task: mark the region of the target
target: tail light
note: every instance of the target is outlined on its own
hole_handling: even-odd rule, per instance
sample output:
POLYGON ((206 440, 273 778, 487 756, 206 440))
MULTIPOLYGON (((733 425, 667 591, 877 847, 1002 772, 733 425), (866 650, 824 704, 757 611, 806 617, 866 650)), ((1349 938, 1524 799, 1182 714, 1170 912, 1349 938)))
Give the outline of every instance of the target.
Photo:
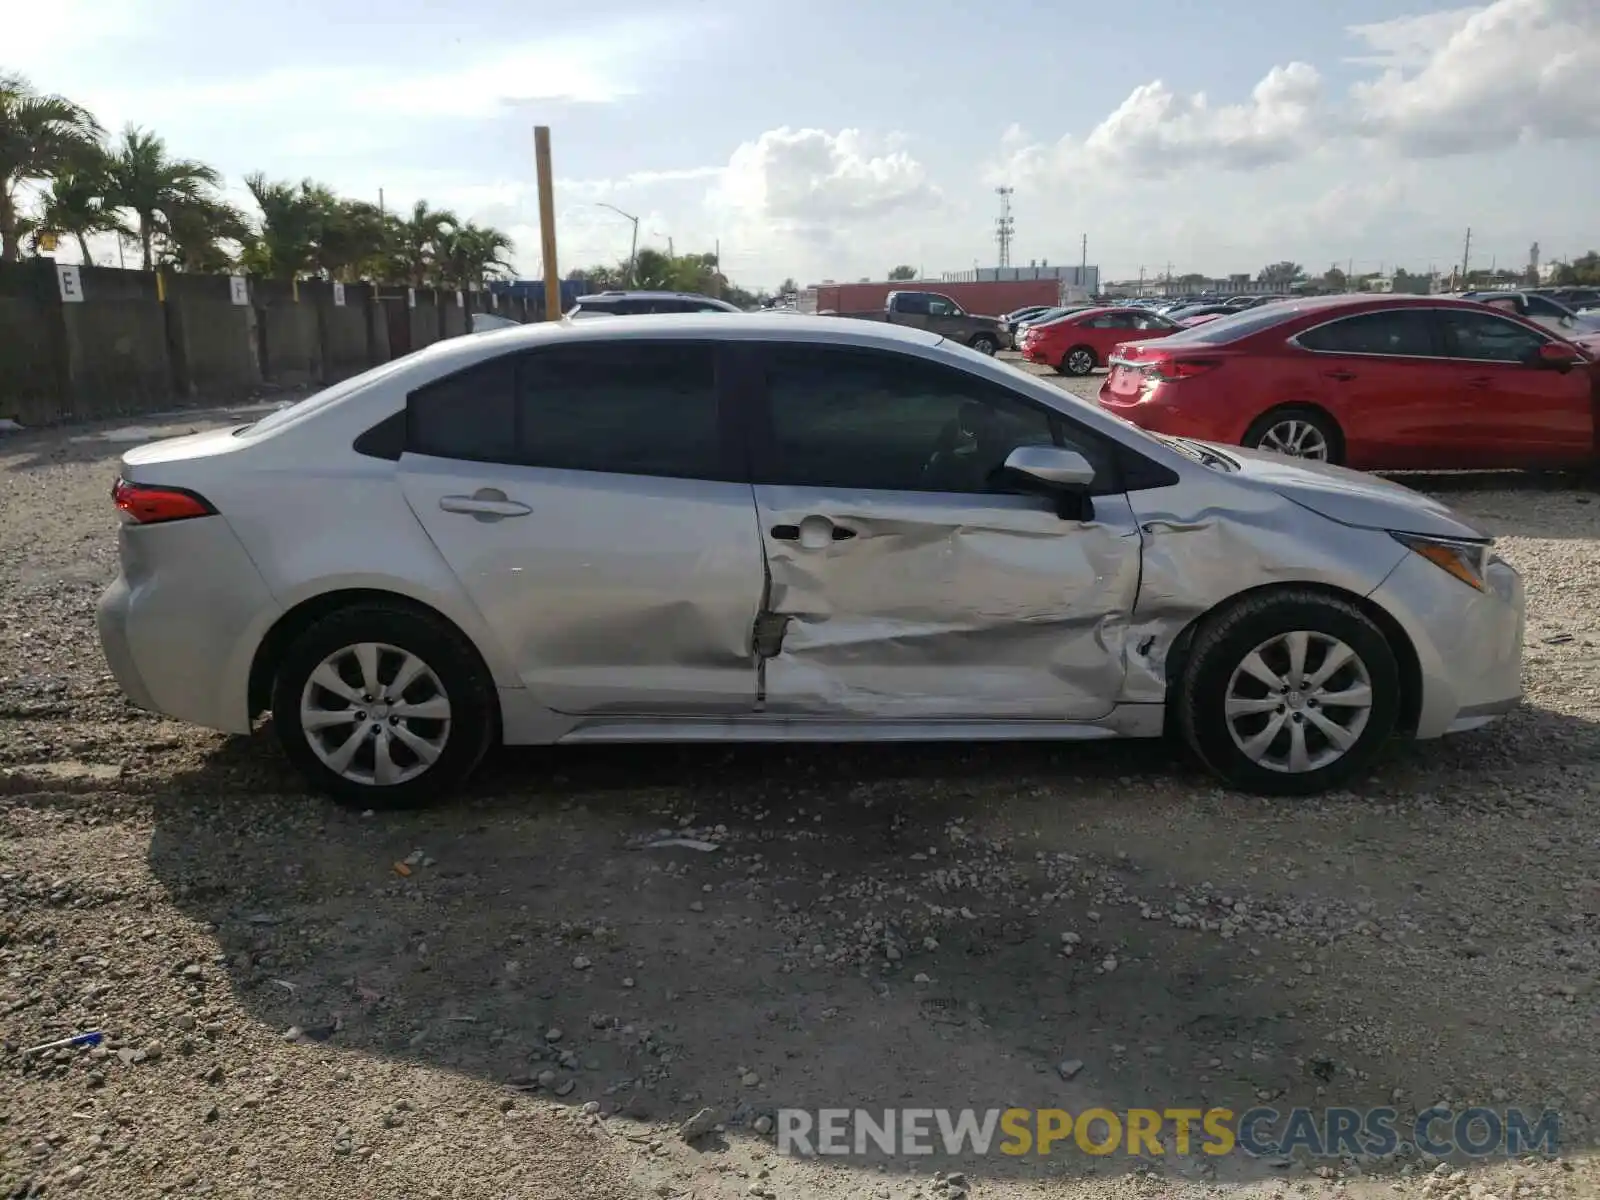
POLYGON ((214 515, 217 510, 204 498, 189 490, 173 487, 139 484, 119 478, 112 489, 112 500, 125 522, 146 525, 214 515))
POLYGON ((1156 354, 1141 365, 1145 376, 1157 382, 1171 382, 1191 378, 1205 373, 1220 365, 1219 360, 1203 359, 1186 359, 1164 354, 1156 354))

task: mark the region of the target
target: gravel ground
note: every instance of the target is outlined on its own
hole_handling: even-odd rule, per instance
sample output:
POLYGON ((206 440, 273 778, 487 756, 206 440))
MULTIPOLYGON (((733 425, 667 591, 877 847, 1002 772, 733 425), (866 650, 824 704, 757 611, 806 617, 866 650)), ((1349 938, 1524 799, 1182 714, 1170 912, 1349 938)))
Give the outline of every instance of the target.
POLYGON ((1279 1196, 1291 1191, 1494 1198, 1600 1195, 1593 1147, 1600 1132, 1600 825, 1600 620, 1588 596, 1600 576, 1600 503, 1562 480, 1460 475, 1425 482, 1489 524, 1528 580, 1527 706, 1488 731, 1396 751, 1357 792, 1278 804, 1228 793, 1164 748, 1145 745, 738 749, 649 747, 500 752, 462 801, 428 813, 364 816, 304 796, 267 732, 235 739, 170 724, 127 705, 108 674, 93 633, 93 605, 116 565, 108 487, 123 443, 227 420, 211 411, 0 440, 0 1148, 0 1194, 445 1197, 822 1196, 1279 1196), (1436 1164, 1418 1157, 1324 1165, 1086 1157, 837 1165, 778 1158, 764 1129, 778 1106, 1384 1106, 1414 1111, 1436 1101, 1561 1110, 1563 1155, 1487 1166, 1436 1164), (102 1047, 24 1057, 19 1049, 89 1028, 106 1032, 102 1047), (677 1126, 706 1107, 720 1127, 691 1144, 677 1126), (643 846, 663 833, 706 840, 715 850, 643 846))

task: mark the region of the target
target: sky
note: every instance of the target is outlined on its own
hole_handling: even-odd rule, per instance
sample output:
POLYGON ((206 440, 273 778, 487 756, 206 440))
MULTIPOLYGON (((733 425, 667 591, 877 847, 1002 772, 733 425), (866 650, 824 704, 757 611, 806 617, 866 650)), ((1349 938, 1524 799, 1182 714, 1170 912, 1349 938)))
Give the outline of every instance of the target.
POLYGON ((111 131, 133 122, 162 134, 174 154, 207 161, 224 173, 230 194, 250 210, 244 176, 313 180, 400 209, 420 198, 512 233, 520 275, 541 274, 532 126, 552 127, 559 270, 627 257, 632 225, 604 204, 638 216, 639 243, 684 252, 720 248, 725 274, 744 287, 881 277, 900 262, 930 275, 996 264, 997 186, 1014 187, 1012 264, 1079 262, 1083 247, 1104 278, 1245 272, 1288 258, 1310 269, 1423 270, 1459 264, 1470 226, 1472 266, 1525 264, 1534 241, 1547 261, 1600 246, 1600 0, 1499 0, 1473 7, 1430 8, 1426 0, 1144 0, 1132 6, 1073 0, 1016 0, 990 5, 931 0, 609 0, 601 4, 517 0, 440 4, 435 0, 278 0, 250 5, 196 0, 0 0, 0 66, 90 107, 111 131))

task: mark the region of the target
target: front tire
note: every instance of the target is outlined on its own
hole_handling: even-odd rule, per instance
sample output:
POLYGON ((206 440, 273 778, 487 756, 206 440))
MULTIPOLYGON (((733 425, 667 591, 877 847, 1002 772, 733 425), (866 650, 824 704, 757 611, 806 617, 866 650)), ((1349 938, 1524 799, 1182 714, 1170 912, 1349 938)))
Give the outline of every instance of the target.
POLYGON ((440 797, 462 784, 483 758, 497 730, 495 689, 475 651, 455 629, 432 615, 398 605, 371 603, 344 608, 315 623, 290 644, 277 672, 273 697, 273 723, 288 755, 316 789, 343 803, 364 808, 407 809, 440 797))
POLYGON ((998 349, 998 341, 992 336, 985 334, 978 334, 969 343, 970 348, 987 355, 994 355, 998 349))
POLYGON ((1079 377, 1089 375, 1097 364, 1097 357, 1093 349, 1087 346, 1077 346, 1068 350, 1063 359, 1061 369, 1062 373, 1079 377))
POLYGON ((1210 620, 1198 631, 1175 701, 1179 728, 1193 751, 1216 774, 1239 789, 1270 796, 1309 795, 1339 786, 1370 768, 1393 731, 1398 717, 1400 682, 1395 654, 1382 631, 1356 607, 1342 599, 1312 590, 1288 589, 1246 598, 1210 620))

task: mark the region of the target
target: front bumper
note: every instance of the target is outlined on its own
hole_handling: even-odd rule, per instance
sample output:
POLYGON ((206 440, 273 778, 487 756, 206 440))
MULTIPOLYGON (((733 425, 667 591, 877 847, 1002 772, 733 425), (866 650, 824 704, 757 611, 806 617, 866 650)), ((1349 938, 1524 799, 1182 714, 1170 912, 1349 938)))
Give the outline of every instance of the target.
POLYGON ((1487 592, 1474 591, 1417 554, 1407 554, 1369 598, 1400 622, 1415 651, 1421 678, 1421 700, 1415 736, 1425 739, 1476 728, 1517 707, 1521 699, 1522 657, 1525 622, 1525 602, 1522 578, 1508 563, 1495 559, 1486 574, 1487 592))

